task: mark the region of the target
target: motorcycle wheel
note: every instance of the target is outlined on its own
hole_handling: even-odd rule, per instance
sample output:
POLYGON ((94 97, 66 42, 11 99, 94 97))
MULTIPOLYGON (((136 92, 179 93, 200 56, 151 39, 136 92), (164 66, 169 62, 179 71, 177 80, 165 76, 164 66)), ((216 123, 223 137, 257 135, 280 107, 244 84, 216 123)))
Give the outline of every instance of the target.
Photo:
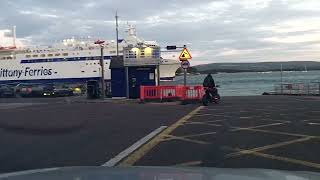
POLYGON ((202 103, 204 106, 208 106, 209 102, 208 98, 207 98, 205 94, 202 98, 202 103))

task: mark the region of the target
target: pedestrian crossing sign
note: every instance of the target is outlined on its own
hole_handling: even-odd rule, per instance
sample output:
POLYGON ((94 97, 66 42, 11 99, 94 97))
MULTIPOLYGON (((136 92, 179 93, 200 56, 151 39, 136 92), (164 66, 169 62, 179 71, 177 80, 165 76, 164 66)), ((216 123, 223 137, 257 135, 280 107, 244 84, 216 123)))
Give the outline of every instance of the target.
POLYGON ((184 61, 190 59, 192 59, 192 57, 190 53, 187 48, 184 48, 179 57, 180 61, 184 61))

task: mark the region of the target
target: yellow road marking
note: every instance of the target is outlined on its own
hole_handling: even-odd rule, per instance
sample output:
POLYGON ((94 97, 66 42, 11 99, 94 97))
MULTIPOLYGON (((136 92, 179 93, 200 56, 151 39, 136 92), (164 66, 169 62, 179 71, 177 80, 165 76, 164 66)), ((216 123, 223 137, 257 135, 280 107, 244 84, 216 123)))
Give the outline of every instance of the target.
POLYGON ((186 138, 195 137, 207 135, 216 134, 216 132, 207 132, 207 133, 193 134, 192 135, 180 136, 181 137, 186 138))
POLYGON ((281 120, 265 119, 258 119, 261 121, 269 121, 278 122, 287 123, 291 123, 291 121, 281 120))
POLYGON ((196 143, 199 144, 211 144, 209 143, 204 141, 196 140, 191 139, 177 136, 169 135, 166 136, 170 138, 166 138, 166 139, 162 141, 175 140, 173 139, 180 140, 190 142, 196 143))
POLYGON ((261 125, 249 127, 242 127, 244 128, 240 127, 232 127, 230 128, 235 128, 230 131, 236 131, 243 130, 252 129, 264 127, 275 126, 285 124, 283 123, 273 123, 271 124, 261 125))
POLYGON ((203 162, 201 161, 190 161, 188 162, 180 163, 173 166, 194 166, 199 165, 203 162))
POLYGON ((157 136, 144 145, 140 148, 134 152, 129 156, 121 162, 120 162, 119 166, 130 166, 137 162, 140 159, 154 147, 161 142, 164 136, 168 135, 174 131, 177 128, 186 122, 191 118, 199 111, 204 107, 202 106, 200 106, 192 111, 188 114, 180 119, 175 123, 163 131, 157 136))
POLYGON ((202 122, 188 122, 184 124, 201 124, 206 125, 219 127, 223 125, 215 124, 208 123, 202 122))
POLYGON ((217 122, 221 122, 224 120, 208 120, 210 121, 204 120, 204 121, 196 119, 198 120, 196 121, 190 121, 193 122, 201 122, 208 123, 217 122))
POLYGON ((212 116, 212 114, 196 114, 195 116, 199 117, 204 116, 212 116))
POLYGON ((247 128, 238 128, 234 130, 245 130, 257 132, 269 133, 270 134, 285 135, 292 136, 301 137, 305 137, 320 138, 319 136, 311 136, 302 134, 290 133, 280 132, 268 130, 255 129, 247 128))
POLYGON ((320 125, 320 123, 316 123, 311 122, 307 124, 311 125, 320 125))
MULTIPOLYGON (((262 157, 274 160, 277 160, 291 163, 296 164, 302 165, 314 168, 320 169, 320 164, 315 163, 301 160, 290 158, 278 156, 267 154, 259 152, 252 151, 254 152, 250 153, 251 154, 253 155, 262 157)), ((235 148, 237 149, 233 149, 239 151, 243 151, 243 149, 235 148)))
POLYGON ((240 117, 240 119, 251 119, 253 117, 248 116, 246 117, 240 117))
POLYGON ((299 142, 303 142, 312 139, 312 137, 304 137, 306 138, 302 138, 289 141, 282 142, 268 145, 251 149, 247 150, 244 150, 226 155, 226 156, 230 157, 234 157, 246 154, 252 154, 254 152, 262 151, 266 150, 280 147, 285 146, 299 142))

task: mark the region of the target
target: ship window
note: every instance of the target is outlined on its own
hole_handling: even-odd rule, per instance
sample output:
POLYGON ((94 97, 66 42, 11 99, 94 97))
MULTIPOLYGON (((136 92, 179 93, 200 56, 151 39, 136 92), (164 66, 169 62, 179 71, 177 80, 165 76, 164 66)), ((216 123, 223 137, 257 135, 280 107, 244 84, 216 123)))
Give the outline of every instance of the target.
POLYGON ((63 56, 68 56, 68 53, 63 53, 63 56))
POLYGON ((7 57, 8 60, 13 58, 9 56, 10 57, 7 57))
POLYGON ((91 52, 88 53, 91 54, 91 52))
POLYGON ((86 71, 81 71, 83 73, 86 71))
POLYGON ((95 69, 93 72, 97 72, 95 69))
POLYGON ((119 52, 119 53, 123 53, 123 50, 122 50, 120 51, 119 52))
POLYGON ((110 54, 116 53, 116 51, 110 51, 110 54))
POLYGON ((33 55, 33 57, 38 57, 38 55, 33 55))
POLYGON ((1 60, 5 60, 6 58, 5 57, 1 57, 1 60))
POLYGON ((48 57, 52 57, 54 55, 52 54, 48 54, 48 57))
POLYGON ((42 54, 39 56, 44 57, 45 57, 45 54, 42 54))
POLYGON ((26 58, 30 58, 32 56, 30 55, 26 55, 26 58))
POLYGON ((96 64, 95 62, 94 64, 96 64))
POLYGON ((85 64, 88 65, 88 63, 85 64))
POLYGON ((100 65, 100 63, 98 63, 96 64, 100 65))
POLYGON ((58 54, 55 54, 55 56, 60 56, 60 53, 56 53, 58 54))

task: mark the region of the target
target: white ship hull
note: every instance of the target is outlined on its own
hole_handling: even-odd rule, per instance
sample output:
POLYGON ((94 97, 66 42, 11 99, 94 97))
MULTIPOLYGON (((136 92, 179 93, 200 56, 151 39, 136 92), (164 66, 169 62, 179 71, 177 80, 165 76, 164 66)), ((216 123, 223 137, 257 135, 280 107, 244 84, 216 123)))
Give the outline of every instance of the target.
MULTIPOLYGON (((91 79, 99 79, 101 76, 101 69, 99 60, 78 60, 50 62, 36 62, 36 59, 30 60, 30 63, 26 60, 20 60, 2 60, 0 66, 0 83, 10 83, 29 82, 36 83, 59 82, 84 82, 91 79)), ((176 70, 180 67, 179 61, 173 60, 163 60, 160 66, 160 80, 165 81, 172 80, 174 79, 176 70)), ((104 63, 105 74, 104 75, 106 80, 111 80, 111 71, 109 68, 111 60, 111 56, 105 56, 104 63)))
POLYGON ((175 75, 175 74, 177 70, 180 66, 180 62, 178 60, 166 59, 162 59, 163 63, 160 66, 160 80, 165 81, 172 81, 174 79, 175 75))
MULTIPOLYGON (((59 44, 47 47, 27 47, 19 49, 14 48, 5 49, 0 47, 0 83, 27 82, 84 82, 90 79, 98 79, 101 77, 100 52, 101 47, 91 40, 77 40, 72 38, 72 39, 63 40, 61 44, 59 44)), ((137 45, 147 47, 154 47, 159 45, 154 41, 144 41, 137 37, 135 30, 131 25, 128 31, 129 34, 127 38, 118 43, 119 47, 119 55, 123 55, 123 48, 129 46, 133 47, 137 45)), ((116 56, 116 43, 113 39, 104 43, 104 76, 106 80, 111 80, 111 70, 109 69, 111 58, 116 56)), ((162 59, 160 65, 160 79, 165 80, 171 80, 175 77, 175 73, 179 66, 179 61, 168 58, 169 59, 162 59)))

